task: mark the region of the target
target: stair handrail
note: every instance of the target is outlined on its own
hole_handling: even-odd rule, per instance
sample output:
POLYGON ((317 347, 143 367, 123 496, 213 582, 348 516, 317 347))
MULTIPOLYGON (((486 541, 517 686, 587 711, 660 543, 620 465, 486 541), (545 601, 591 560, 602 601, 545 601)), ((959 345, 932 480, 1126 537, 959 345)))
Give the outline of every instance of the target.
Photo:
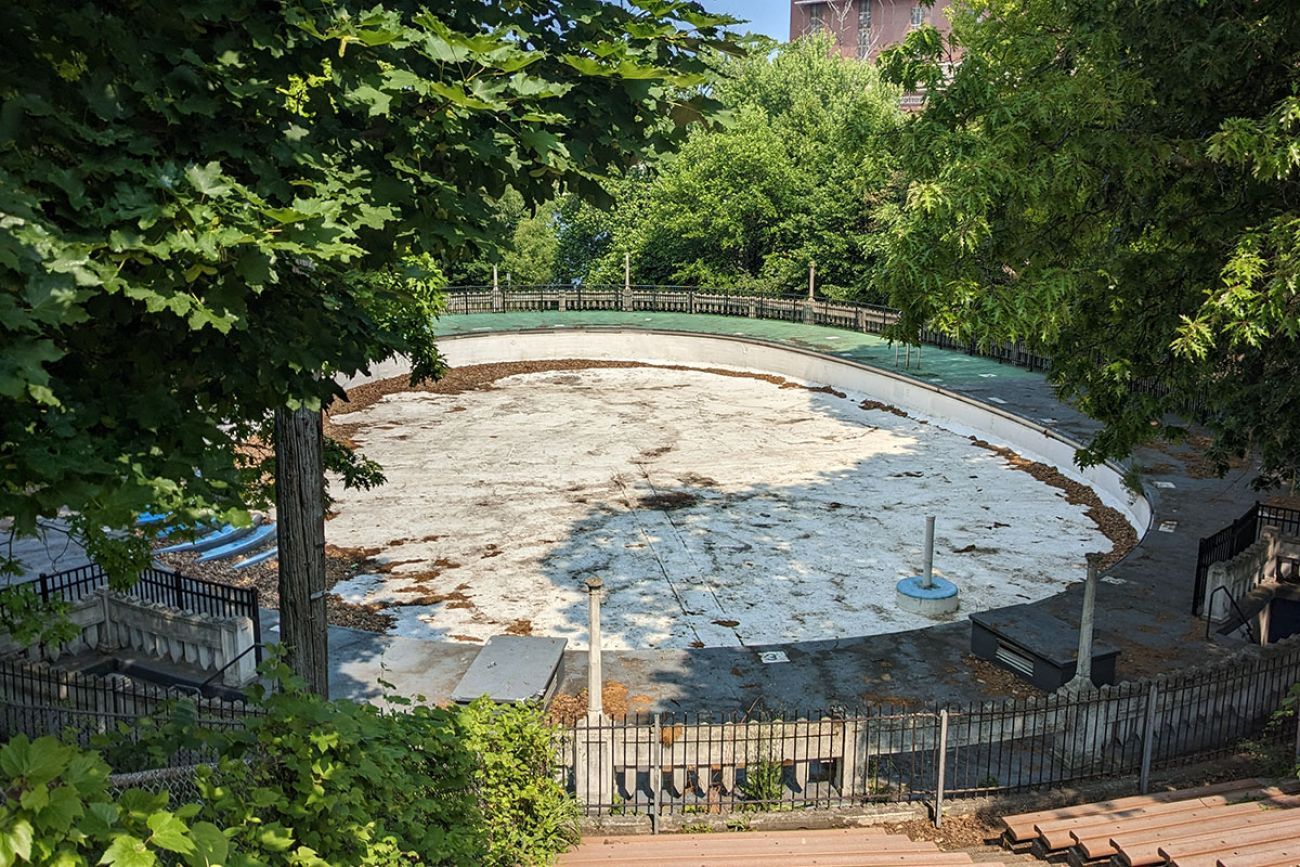
POLYGON ((1232 607, 1246 629, 1251 644, 1257 643, 1251 624, 1229 589, 1226 585, 1220 585, 1212 591, 1207 601, 1206 628, 1205 640, 1210 641, 1210 630, 1213 622, 1208 613, 1212 608, 1215 595, 1221 591, 1225 593, 1232 607))
POLYGON ((222 676, 227 670, 250 652, 265 650, 267 646, 261 643, 255 642, 227 662, 198 686, 199 693, 201 693, 218 678, 222 676))

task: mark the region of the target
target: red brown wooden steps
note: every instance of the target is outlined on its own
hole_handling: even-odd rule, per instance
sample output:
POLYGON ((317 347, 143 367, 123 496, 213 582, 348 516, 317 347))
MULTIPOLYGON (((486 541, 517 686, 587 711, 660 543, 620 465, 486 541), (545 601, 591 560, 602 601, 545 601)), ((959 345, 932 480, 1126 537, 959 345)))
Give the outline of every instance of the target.
POLYGON ((1037 823, 1066 818, 1078 818, 1142 806, 1257 789, 1267 785, 1264 781, 1257 779, 1247 779, 1220 783, 1191 789, 1155 793, 1148 795, 1127 797, 1069 807, 1031 812, 1004 817, 1002 821, 1007 827, 1008 835, 1013 842, 1027 842, 1039 835, 1033 828, 1037 823))

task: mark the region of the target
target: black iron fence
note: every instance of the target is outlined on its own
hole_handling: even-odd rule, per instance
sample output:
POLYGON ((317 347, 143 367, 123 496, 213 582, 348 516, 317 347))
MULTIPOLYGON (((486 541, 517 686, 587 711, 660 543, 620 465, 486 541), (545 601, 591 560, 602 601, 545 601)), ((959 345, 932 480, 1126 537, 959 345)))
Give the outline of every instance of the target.
MULTIPOLYGON (((241 698, 208 698, 189 687, 155 683, 124 675, 66 671, 17 659, 0 660, 0 741, 22 733, 33 738, 45 735, 59 735, 87 746, 95 736, 123 731, 129 740, 139 733, 137 722, 145 716, 159 720, 184 703, 186 718, 199 728, 215 729, 242 726, 249 715, 260 712, 256 706, 241 698)), ((182 751, 171 758, 178 763, 211 760, 211 756, 182 751)))
MULTIPOLYGON (((701 287, 634 284, 577 284, 515 285, 504 286, 478 285, 455 286, 447 288, 447 314, 540 311, 633 311, 707 314, 801 322, 880 335, 899 320, 899 311, 885 306, 817 298, 811 300, 803 293, 763 294, 736 287, 701 287)), ((982 356, 1034 370, 1047 370, 1051 361, 1018 343, 981 346, 974 342, 957 341, 937 331, 925 328, 919 336, 922 343, 982 356)))
MULTIPOLYGON (((561 730, 557 745, 558 763, 566 781, 590 815, 659 815, 841 807, 883 802, 931 801, 1036 790, 1110 777, 1137 775, 1145 782, 1153 771, 1221 756, 1248 746, 1254 752, 1276 751, 1281 761, 1295 761, 1297 718, 1277 714, 1300 683, 1300 641, 1292 641, 1220 666, 1088 692, 922 709, 905 705, 834 709, 812 714, 764 712, 633 715, 580 721, 561 730)), ((142 716, 160 720, 182 706, 190 724, 209 729, 244 725, 260 709, 250 702, 202 697, 183 687, 161 685, 126 676, 62 671, 17 660, 0 661, 0 741, 18 734, 62 734, 84 744, 119 728, 118 749, 137 734, 142 716)), ((214 759, 200 750, 181 750, 167 756, 166 763, 187 764, 214 759)), ((140 755, 141 767, 158 766, 157 757, 140 755)))
POLYGON ((1235 752, 1250 738, 1254 750, 1272 749, 1292 760, 1297 736, 1296 719, 1275 716, 1300 680, 1300 643, 1277 652, 1222 667, 1088 692, 922 710, 906 707, 879 707, 808 714, 658 714, 582 720, 564 730, 559 751, 568 782, 590 815, 681 814, 838 807, 880 802, 929 801, 1034 790, 1117 776, 1140 775, 1144 786, 1151 772, 1235 752))
POLYGON ((1208 537, 1202 538, 1199 543, 1192 602, 1192 614, 1197 617, 1203 613, 1209 570, 1213 564, 1231 559, 1241 553, 1260 538, 1260 532, 1264 526, 1275 526, 1285 535, 1300 536, 1300 509, 1257 502, 1242 515, 1226 527, 1208 537))
MULTIPOLYGON (((132 597, 197 613, 218 617, 248 617, 252 622, 256 659, 261 662, 261 632, 259 612, 258 592, 255 588, 233 586, 191 577, 169 570, 150 567, 141 571, 136 581, 121 591, 132 597)), ((37 594, 44 603, 53 600, 73 603, 110 584, 107 574, 97 563, 51 574, 41 573, 37 579, 3 588, 0 592, 25 588, 37 594)))

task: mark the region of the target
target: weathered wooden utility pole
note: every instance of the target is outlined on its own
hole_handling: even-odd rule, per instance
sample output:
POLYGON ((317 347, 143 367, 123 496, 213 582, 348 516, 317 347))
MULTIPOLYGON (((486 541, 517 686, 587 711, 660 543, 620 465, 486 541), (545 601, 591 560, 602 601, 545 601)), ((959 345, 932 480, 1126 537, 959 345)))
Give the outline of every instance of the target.
POLYGON ((276 492, 278 556, 278 583, 280 606, 280 634, 290 667, 303 678, 311 691, 328 698, 328 644, 325 590, 323 432, 321 411, 280 407, 275 414, 276 492))

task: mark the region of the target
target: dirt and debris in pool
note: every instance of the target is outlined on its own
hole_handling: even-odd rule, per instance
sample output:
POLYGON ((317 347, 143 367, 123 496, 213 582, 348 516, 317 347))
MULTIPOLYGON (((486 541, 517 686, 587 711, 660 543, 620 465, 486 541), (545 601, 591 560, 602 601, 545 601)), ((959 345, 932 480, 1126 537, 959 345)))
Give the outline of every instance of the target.
MULTIPOLYGON (((355 446, 352 437, 359 427, 331 421, 331 416, 358 411, 375 403, 386 395, 407 392, 453 395, 491 389, 499 379, 525 374, 598 369, 649 368, 666 370, 704 372, 729 377, 754 379, 774 384, 782 388, 798 388, 845 398, 845 394, 829 386, 812 386, 792 381, 780 376, 746 371, 681 365, 669 365, 638 362, 579 359, 560 359, 536 361, 502 362, 452 367, 441 379, 413 384, 408 374, 358 385, 348 391, 346 400, 336 399, 325 413, 325 433, 336 441, 355 446)), ((463 411, 463 406, 452 411, 463 411)))
POLYGON ((1104 504, 1093 489, 1069 478, 1056 468, 1042 462, 1030 461, 1008 448, 996 446, 975 436, 969 436, 969 440, 977 446, 999 455, 1013 468, 1027 473, 1039 481, 1063 491, 1067 502, 1085 507, 1085 513, 1112 544, 1111 550, 1103 553, 1101 568, 1106 569, 1118 562, 1134 548, 1138 541, 1137 533, 1125 517, 1117 510, 1104 504))

